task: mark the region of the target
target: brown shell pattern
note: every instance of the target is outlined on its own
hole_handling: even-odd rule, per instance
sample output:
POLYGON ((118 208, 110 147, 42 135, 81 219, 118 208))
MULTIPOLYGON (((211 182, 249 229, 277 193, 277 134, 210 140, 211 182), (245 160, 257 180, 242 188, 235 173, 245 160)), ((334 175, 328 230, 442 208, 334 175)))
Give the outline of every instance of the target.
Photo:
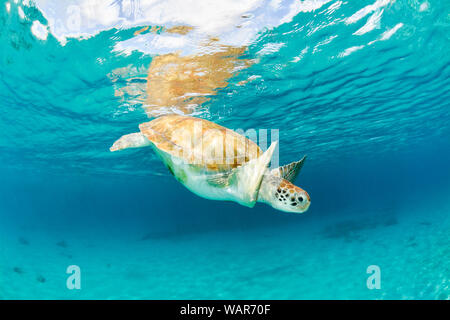
POLYGON ((139 128, 144 135, 159 149, 173 156, 183 159, 186 163, 195 165, 213 171, 228 171, 260 156, 263 153, 257 144, 232 130, 228 129, 217 124, 203 119, 193 117, 177 115, 166 115, 145 123, 140 124, 139 128))

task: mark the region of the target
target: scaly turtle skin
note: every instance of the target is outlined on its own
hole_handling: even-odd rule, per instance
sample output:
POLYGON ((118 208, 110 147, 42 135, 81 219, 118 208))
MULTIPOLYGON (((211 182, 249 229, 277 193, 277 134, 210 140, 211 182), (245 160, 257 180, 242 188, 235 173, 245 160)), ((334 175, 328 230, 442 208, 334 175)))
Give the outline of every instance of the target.
POLYGON ((279 210, 298 213, 306 211, 310 204, 310 197, 304 190, 292 184, 304 163, 304 159, 276 169, 271 170, 267 169, 277 142, 272 144, 266 152, 262 151, 254 142, 231 130, 209 121, 194 117, 175 115, 167 115, 139 125, 140 132, 125 135, 115 142, 109 150, 116 151, 127 148, 151 146, 179 182, 198 195, 207 199, 235 201, 246 206, 253 207, 257 201, 264 202, 279 210))

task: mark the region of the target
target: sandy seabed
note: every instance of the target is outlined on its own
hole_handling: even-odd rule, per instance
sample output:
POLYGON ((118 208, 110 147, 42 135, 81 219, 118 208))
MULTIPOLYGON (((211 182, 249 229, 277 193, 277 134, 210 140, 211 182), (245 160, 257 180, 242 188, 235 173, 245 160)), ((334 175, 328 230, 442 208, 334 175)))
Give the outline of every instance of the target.
POLYGON ((380 212, 366 219, 348 213, 337 218, 294 225, 250 230, 178 234, 139 234, 118 230, 107 233, 88 231, 61 234, 9 228, 0 234, 0 299, 450 299, 450 258, 449 233, 450 227, 449 210, 441 209, 425 216, 417 212, 403 212, 399 214, 380 212), (69 265, 78 265, 81 271, 81 290, 69 290, 66 286, 67 275, 66 270, 69 265), (369 265, 378 265, 381 271, 381 290, 368 290, 366 282, 369 275, 366 271, 369 265))

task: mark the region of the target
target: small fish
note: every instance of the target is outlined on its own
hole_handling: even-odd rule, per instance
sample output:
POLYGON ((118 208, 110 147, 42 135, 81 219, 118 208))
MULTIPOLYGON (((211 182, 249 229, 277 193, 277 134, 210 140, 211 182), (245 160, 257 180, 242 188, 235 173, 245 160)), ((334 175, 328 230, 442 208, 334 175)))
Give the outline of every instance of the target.
POLYGON ((46 281, 45 277, 44 277, 41 275, 39 275, 36 280, 41 283, 45 283, 46 281))
POLYGON ((22 269, 18 267, 14 267, 13 270, 15 273, 19 274, 23 274, 24 273, 22 269))
POLYGON ((58 242, 57 241, 56 245, 61 247, 66 248, 68 247, 67 243, 63 240, 58 242))
POLYGON ((29 241, 26 239, 22 237, 21 236, 18 240, 20 244, 25 245, 29 245, 29 241))

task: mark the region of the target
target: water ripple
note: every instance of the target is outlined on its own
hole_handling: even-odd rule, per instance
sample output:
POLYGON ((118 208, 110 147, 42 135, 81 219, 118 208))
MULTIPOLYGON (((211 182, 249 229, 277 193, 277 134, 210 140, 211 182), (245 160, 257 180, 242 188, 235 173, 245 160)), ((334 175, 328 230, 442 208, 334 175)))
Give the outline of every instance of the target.
POLYGON ((24 18, 19 15, 16 3, 9 2, 10 9, 1 8, 0 21, 1 61, 0 80, 1 118, 0 161, 3 166, 22 167, 44 166, 65 170, 80 170, 94 173, 131 172, 139 174, 164 174, 164 169, 150 150, 133 150, 111 155, 107 148, 121 135, 136 131, 139 123, 148 121, 148 116, 162 108, 178 112, 188 112, 233 128, 280 129, 280 149, 284 159, 296 160, 299 153, 308 153, 317 165, 333 161, 337 155, 347 156, 391 152, 448 135, 450 120, 450 26, 445 3, 438 1, 421 2, 374 0, 347 3, 340 1, 303 2, 303 7, 295 8, 282 2, 274 9, 249 8, 249 12, 238 19, 240 24, 229 32, 224 26, 209 38, 200 20, 199 26, 156 25, 144 22, 106 26, 82 38, 58 35, 48 21, 48 13, 44 8, 22 5, 24 18), (157 52, 158 48, 149 46, 169 39, 168 35, 174 38, 186 40, 193 52, 157 52), (132 40, 134 50, 119 52, 114 49, 127 44, 132 40), (173 106, 159 105, 157 101, 176 101, 173 106), (239 30, 258 30, 246 35, 239 30), (170 72, 171 63, 180 64, 170 72), (164 62, 163 57, 170 57, 170 63, 164 62), (179 78, 183 73, 190 74, 187 78, 179 78))

